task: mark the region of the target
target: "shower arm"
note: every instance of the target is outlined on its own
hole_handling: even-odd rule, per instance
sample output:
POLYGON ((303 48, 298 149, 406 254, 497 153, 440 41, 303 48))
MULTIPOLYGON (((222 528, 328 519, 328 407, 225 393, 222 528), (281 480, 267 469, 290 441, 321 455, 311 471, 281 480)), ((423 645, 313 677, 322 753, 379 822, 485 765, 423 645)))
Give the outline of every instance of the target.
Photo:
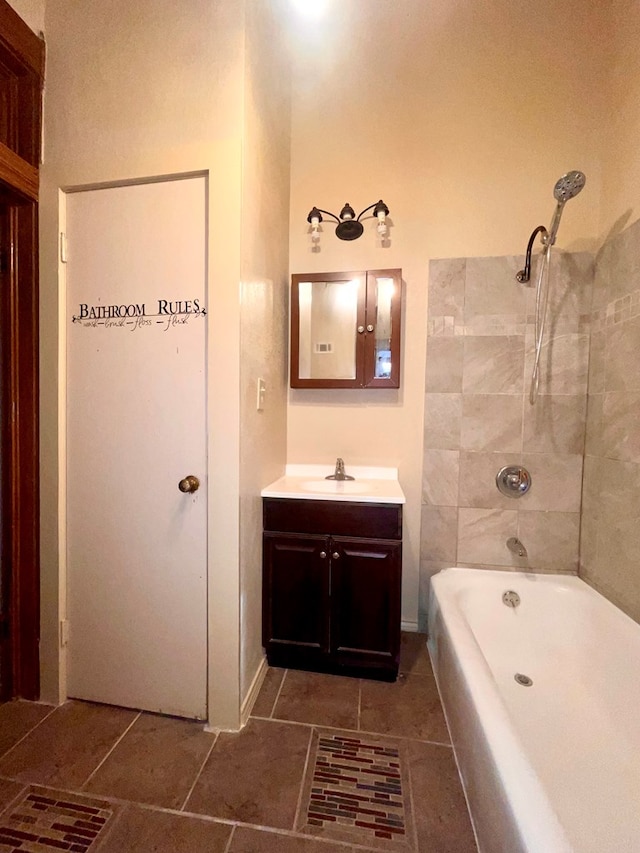
POLYGON ((526 251, 525 262, 524 268, 516 274, 516 280, 520 283, 527 283, 530 281, 531 267, 531 258, 533 245, 536 237, 541 232, 543 244, 548 237, 548 232, 545 226, 540 225, 533 231, 529 239, 526 251))

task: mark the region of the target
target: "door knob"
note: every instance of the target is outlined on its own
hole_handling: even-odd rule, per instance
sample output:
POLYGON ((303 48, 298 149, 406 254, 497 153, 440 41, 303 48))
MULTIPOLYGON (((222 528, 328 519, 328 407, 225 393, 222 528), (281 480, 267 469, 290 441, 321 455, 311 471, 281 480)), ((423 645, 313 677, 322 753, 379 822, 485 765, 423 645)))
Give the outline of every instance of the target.
POLYGON ((189 475, 181 480, 178 485, 179 490, 184 493, 193 493, 197 491, 200 485, 200 481, 195 475, 189 475))

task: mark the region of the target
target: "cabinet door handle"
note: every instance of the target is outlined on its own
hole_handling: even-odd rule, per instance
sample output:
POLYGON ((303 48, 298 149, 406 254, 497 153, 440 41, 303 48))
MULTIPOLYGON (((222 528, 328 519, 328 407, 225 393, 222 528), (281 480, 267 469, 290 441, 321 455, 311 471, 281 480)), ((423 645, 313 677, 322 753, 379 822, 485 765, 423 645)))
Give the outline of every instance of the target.
POLYGON ((365 330, 365 328, 362 324, 357 327, 357 331, 359 334, 363 334, 365 330))
POLYGON ((374 327, 372 324, 368 324, 366 328, 367 332, 372 332, 374 331, 374 327))
POLYGON ((325 551, 321 551, 319 554, 320 558, 322 559, 326 559, 327 555, 327 552, 325 551))
POLYGON ((332 559, 336 560, 339 559, 340 555, 339 552, 335 551, 332 554, 332 559))

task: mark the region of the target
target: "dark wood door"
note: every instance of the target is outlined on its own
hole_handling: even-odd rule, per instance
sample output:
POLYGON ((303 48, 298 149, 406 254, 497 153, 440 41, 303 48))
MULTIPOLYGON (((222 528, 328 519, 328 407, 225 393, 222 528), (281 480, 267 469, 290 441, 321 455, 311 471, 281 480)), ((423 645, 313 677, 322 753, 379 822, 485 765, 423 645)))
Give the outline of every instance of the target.
POLYGON ((293 663, 297 659, 312 662, 321 660, 329 651, 329 572, 328 537, 316 535, 291 535, 279 533, 265 533, 263 540, 264 589, 263 640, 270 662, 277 665, 279 660, 293 663))
POLYGON ((391 671, 397 670, 400 637, 401 543, 380 540, 333 537, 331 541, 331 652, 340 666, 370 666, 391 671))

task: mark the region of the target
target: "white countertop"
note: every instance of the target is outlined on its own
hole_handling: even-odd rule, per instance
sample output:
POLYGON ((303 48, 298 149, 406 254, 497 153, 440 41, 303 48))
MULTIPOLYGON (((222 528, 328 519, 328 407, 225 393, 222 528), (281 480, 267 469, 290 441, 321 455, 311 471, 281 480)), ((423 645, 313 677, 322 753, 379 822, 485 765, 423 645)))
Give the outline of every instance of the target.
POLYGON ((321 500, 405 504, 405 497, 398 481, 397 468, 355 466, 344 465, 346 474, 354 477, 354 480, 327 480, 326 476, 333 473, 334 465, 286 465, 285 475, 264 488, 261 493, 262 497, 285 498, 308 500, 321 500))

